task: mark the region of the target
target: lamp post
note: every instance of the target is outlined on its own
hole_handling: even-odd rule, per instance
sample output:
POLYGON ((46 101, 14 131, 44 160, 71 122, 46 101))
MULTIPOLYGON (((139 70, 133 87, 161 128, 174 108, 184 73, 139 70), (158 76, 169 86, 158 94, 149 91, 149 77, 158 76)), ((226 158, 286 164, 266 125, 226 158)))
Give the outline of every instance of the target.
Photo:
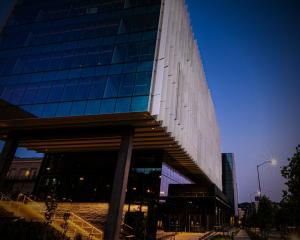
POLYGON ((263 165, 270 163, 272 165, 276 165, 277 163, 276 159, 270 159, 272 160, 265 161, 260 164, 257 165, 257 170, 258 182, 259 190, 258 194, 260 198, 261 196, 261 186, 260 182, 259 167, 261 167, 263 165))

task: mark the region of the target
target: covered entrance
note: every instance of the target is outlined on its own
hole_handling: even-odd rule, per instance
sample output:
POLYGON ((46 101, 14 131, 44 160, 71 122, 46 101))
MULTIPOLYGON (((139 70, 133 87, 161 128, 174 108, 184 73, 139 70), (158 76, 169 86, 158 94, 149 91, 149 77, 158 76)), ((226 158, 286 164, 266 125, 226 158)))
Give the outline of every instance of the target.
MULTIPOLYGON (((152 196, 148 199, 159 197, 155 181, 146 186, 134 186, 134 179, 130 179, 127 187, 127 182, 130 170, 132 149, 134 158, 132 168, 135 172, 133 176, 141 175, 141 168, 147 168, 139 156, 142 151, 147 158, 152 157, 146 152, 150 150, 156 154, 163 151, 173 160, 167 163, 180 170, 182 174, 193 176, 194 179, 205 177, 202 172, 189 156, 167 132, 165 128, 148 113, 119 114, 48 119, 36 119, 4 120, 0 122, 0 136, 5 143, 2 153, 0 165, 0 173, 2 188, 3 189, 7 172, 12 161, 17 147, 22 147, 45 154, 41 172, 35 192, 41 198, 45 197, 49 191, 48 187, 55 186, 62 197, 73 201, 85 198, 91 201, 110 201, 105 231, 109 239, 114 239, 112 235, 119 234, 126 193, 131 189, 133 193, 127 195, 126 202, 137 201, 145 201, 147 197, 141 200, 141 196, 152 196), (94 185, 94 176, 103 175, 102 179, 98 178, 98 183, 94 185), (100 155, 105 159, 100 163, 96 161, 100 155), (93 168, 88 159, 95 162, 97 167, 93 168), (76 167, 79 163, 80 172, 76 173, 76 167), (139 195, 139 189, 148 195, 139 195), (73 176, 67 175, 68 171, 73 176)), ((159 174, 155 172, 154 177, 159 178, 159 174)), ((148 167, 156 168, 156 164, 148 167)))

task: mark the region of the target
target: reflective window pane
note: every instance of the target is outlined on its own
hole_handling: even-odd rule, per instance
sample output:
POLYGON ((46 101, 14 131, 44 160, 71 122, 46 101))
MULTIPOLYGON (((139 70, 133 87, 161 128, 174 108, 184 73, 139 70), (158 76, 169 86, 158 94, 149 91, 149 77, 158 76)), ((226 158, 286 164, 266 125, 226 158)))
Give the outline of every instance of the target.
POLYGON ((55 116, 58 104, 54 103, 52 104, 45 104, 45 105, 43 113, 43 117, 53 117, 55 116))
POLYGON ((89 100, 91 101, 87 101, 86 112, 85 110, 85 115, 95 115, 99 114, 100 110, 101 100, 89 100))
POLYGON ((64 103, 60 103, 58 106, 58 107, 57 111, 56 116, 59 117, 69 116, 72 105, 72 102, 62 102, 64 103))
POLYGON ((115 109, 115 107, 116 99, 103 99, 101 103, 100 113, 102 114, 113 113, 115 109))
POLYGON ((92 80, 92 84, 89 95, 89 99, 91 99, 102 98, 103 96, 106 85, 106 77, 101 77, 103 78, 94 78, 96 79, 92 80))
POLYGON ((141 72, 136 75, 136 80, 135 84, 134 95, 144 95, 149 94, 150 87, 151 81, 151 73, 149 72, 141 72))
POLYGON ((147 111, 148 105, 148 96, 143 96, 139 97, 133 97, 132 100, 131 107, 131 111, 136 112, 140 112, 147 111))
POLYGON ((106 87, 104 95, 105 98, 117 97, 119 88, 120 82, 122 78, 122 76, 121 75, 118 75, 114 76, 110 76, 107 81, 106 87))
POLYGON ((135 74, 128 74, 124 76, 120 84, 119 93, 118 95, 119 97, 132 96, 135 82, 135 74))
POLYGON ((36 116, 39 117, 41 117, 42 116, 45 104, 39 104, 37 105, 33 105, 31 109, 31 113, 36 116))
POLYGON ((79 101, 77 102, 73 102, 71 109, 70 115, 73 116, 77 116, 84 115, 86 105, 86 101, 79 101))
POLYGON ((52 85, 49 95, 48 100, 48 102, 56 102, 61 100, 64 90, 64 83, 62 82, 60 83, 56 83, 52 85))
POLYGON ((130 108, 131 100, 131 98, 118 98, 116 102, 116 105, 115 112, 129 112, 130 108))

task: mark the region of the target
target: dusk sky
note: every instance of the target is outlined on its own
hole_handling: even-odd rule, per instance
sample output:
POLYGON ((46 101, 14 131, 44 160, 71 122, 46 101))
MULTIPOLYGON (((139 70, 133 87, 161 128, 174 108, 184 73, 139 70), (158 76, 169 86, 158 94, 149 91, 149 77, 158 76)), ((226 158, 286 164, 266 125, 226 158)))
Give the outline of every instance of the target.
POLYGON ((264 165, 260 168, 262 192, 275 201, 280 201, 285 180, 281 178, 280 168, 295 151, 296 144, 300 144, 300 27, 300 10, 299 1, 291 1, 281 0, 271 1, 253 0, 249 1, 239 0, 187 0, 193 30, 199 46, 208 83, 214 100, 221 136, 222 152, 234 152, 236 158, 239 198, 239 202, 250 201, 250 197, 254 198, 253 192, 258 191, 256 165, 273 157, 279 161, 277 166, 264 165))

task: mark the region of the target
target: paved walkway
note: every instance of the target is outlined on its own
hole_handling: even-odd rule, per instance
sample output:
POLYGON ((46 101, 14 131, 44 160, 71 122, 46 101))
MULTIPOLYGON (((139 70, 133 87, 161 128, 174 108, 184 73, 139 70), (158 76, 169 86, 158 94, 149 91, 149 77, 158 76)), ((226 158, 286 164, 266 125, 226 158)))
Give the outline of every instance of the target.
POLYGON ((203 237, 204 233, 180 233, 175 236, 175 240, 198 240, 202 235, 203 237))
POLYGON ((250 238, 247 233, 244 229, 241 229, 238 233, 234 238, 234 240, 250 240, 250 238))

